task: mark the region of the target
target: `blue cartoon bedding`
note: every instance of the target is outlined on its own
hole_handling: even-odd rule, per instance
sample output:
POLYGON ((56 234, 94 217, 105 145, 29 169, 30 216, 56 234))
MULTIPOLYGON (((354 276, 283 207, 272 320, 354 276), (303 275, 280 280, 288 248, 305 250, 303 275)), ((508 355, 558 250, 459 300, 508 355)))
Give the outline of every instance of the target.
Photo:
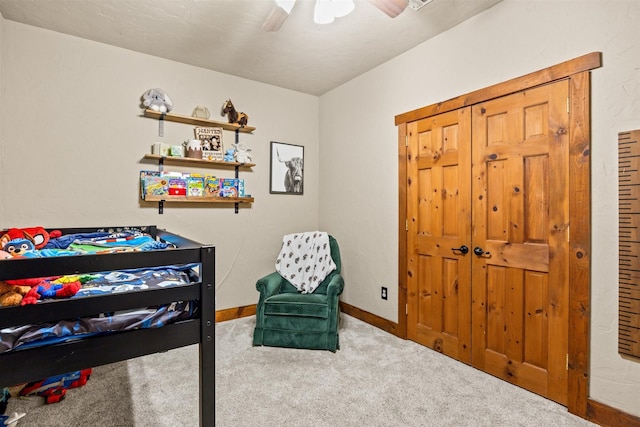
POLYGON ((152 308, 143 309, 122 313, 111 314, 107 313, 97 317, 85 317, 72 320, 63 320, 53 323, 47 323, 35 325, 28 325, 0 330, 0 352, 30 348, 85 338, 96 335, 131 330, 149 328, 156 328, 182 320, 192 318, 198 308, 194 302, 183 301, 152 308))
MULTIPOLYGON (((101 295, 157 289, 193 283, 199 280, 199 264, 186 264, 62 276, 0 281, 0 305, 21 305, 34 304, 48 298, 79 298, 101 295), (11 299, 5 297, 11 292, 15 293, 11 299)), ((35 325, 24 325, 0 329, 0 353, 120 331, 144 328, 155 328, 193 317, 198 309, 195 301, 178 301, 170 304, 114 313, 100 313, 93 317, 85 317, 35 325)), ((34 245, 10 248, 5 245, 12 255, 0 261, 10 263, 13 257, 30 258, 135 251, 160 250, 170 248, 170 244, 159 241, 137 229, 115 232, 99 232, 57 236, 48 240, 45 246, 37 250, 34 245)))

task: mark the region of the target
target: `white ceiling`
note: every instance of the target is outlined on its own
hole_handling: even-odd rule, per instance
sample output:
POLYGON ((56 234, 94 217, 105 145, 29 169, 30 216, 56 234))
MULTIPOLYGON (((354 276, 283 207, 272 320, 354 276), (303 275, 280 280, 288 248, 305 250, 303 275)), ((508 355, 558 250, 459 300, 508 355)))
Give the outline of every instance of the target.
POLYGON ((497 0, 434 0, 417 11, 408 8, 393 20, 366 0, 357 0, 354 12, 327 25, 313 24, 313 0, 298 0, 289 17, 278 32, 263 32, 261 26, 273 7, 273 0, 0 0, 0 13, 6 19, 108 44, 314 95, 320 95, 410 49, 501 1, 497 0))

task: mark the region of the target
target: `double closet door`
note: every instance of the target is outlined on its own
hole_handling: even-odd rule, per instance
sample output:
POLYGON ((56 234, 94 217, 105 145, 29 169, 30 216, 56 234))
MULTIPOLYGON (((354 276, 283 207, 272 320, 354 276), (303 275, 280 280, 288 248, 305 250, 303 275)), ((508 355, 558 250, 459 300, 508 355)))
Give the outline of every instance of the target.
POLYGON ((408 338, 496 376, 563 404, 567 401, 569 204, 568 81, 561 81, 408 123, 407 128, 407 334, 408 338))

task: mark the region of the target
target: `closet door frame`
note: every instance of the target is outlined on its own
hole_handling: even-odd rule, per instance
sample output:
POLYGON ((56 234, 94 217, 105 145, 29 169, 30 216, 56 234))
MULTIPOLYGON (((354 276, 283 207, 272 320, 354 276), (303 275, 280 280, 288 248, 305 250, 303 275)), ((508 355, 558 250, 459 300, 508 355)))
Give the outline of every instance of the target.
POLYGON ((590 216, 590 70, 602 67, 601 52, 593 52, 565 62, 439 103, 434 104, 395 116, 395 123, 398 129, 399 213, 398 236, 399 243, 398 262, 398 336, 407 338, 407 214, 407 153, 408 123, 563 79, 567 79, 569 83, 569 195, 570 242, 569 267, 569 313, 568 400, 567 407, 570 412, 584 418, 588 415, 590 306, 590 216))

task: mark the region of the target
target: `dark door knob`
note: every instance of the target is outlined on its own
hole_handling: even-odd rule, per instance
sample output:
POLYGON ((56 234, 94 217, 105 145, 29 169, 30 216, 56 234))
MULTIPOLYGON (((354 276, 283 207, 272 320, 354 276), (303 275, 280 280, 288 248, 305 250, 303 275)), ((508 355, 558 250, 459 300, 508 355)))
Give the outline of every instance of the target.
POLYGON ((485 255, 489 256, 490 254, 490 252, 482 250, 484 249, 480 247, 475 247, 473 251, 477 256, 481 256, 485 255))
POLYGON ((451 248, 452 251, 457 251, 463 254, 467 254, 469 252, 469 248, 465 245, 462 245, 458 248, 451 248))

